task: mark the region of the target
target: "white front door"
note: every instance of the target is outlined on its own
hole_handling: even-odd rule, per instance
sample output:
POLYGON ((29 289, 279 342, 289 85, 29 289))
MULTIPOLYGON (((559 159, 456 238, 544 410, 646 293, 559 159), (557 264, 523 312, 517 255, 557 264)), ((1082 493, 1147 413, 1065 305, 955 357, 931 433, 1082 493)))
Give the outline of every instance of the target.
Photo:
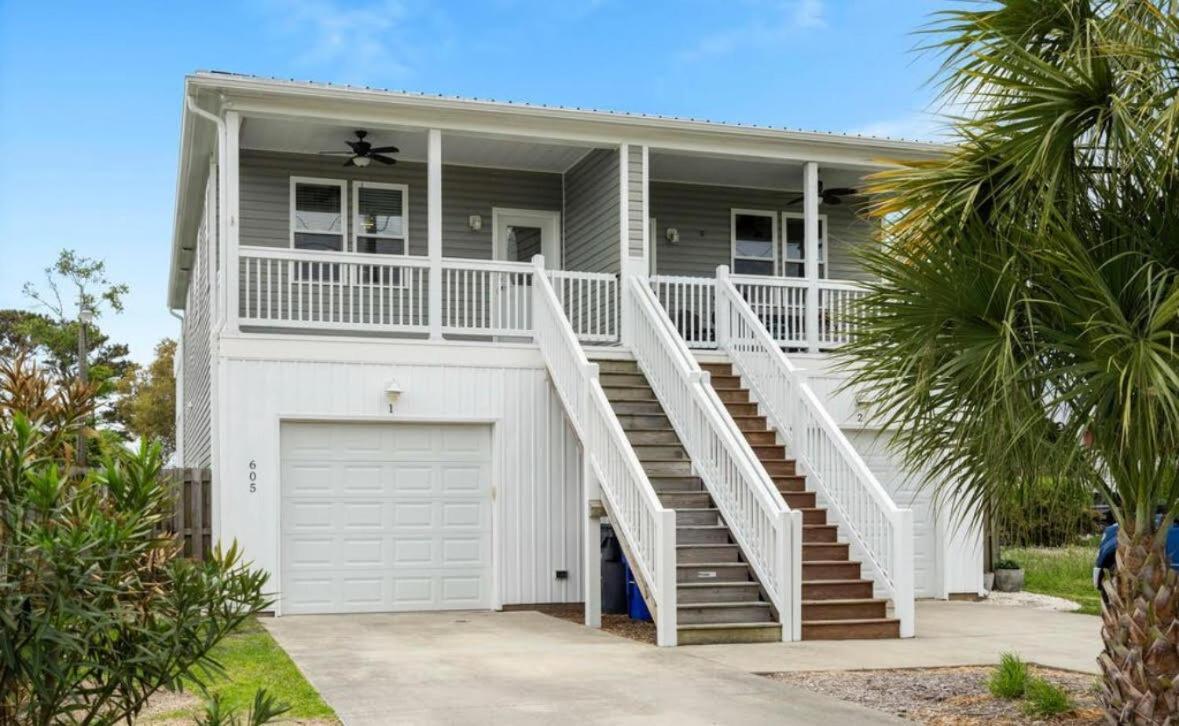
MULTIPOLYGON (((560 269, 560 212, 551 211, 493 208, 493 243, 494 259, 509 262, 530 262, 536 254, 544 255, 546 269, 560 269)), ((495 299, 493 303, 494 313, 499 321, 530 321, 532 288, 528 277, 515 274, 506 274, 499 277, 494 289, 495 299)))
POLYGON ((544 254, 546 269, 560 269, 560 212, 553 211, 493 208, 493 257, 497 260, 513 262, 530 262, 535 254, 544 254))
POLYGON ((284 614, 409 611, 418 610, 485 609, 492 607, 491 426, 471 424, 428 424, 284 423, 281 428, 281 610, 284 614))

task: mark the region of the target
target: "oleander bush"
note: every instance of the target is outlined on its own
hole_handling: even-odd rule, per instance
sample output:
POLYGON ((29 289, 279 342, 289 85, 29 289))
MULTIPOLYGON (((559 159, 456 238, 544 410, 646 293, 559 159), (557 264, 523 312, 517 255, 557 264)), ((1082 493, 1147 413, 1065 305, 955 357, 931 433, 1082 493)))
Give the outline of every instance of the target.
MULTIPOLYGON (((132 721, 152 695, 163 689, 178 690, 184 681, 200 684, 220 668, 209 652, 225 635, 270 604, 263 591, 267 576, 244 563, 235 545, 200 563, 182 558, 176 540, 163 530, 172 502, 170 485, 161 475, 161 447, 148 442, 133 450, 118 445, 107 448, 99 465, 83 470, 74 465, 79 432, 89 439, 97 435, 85 428, 95 417, 95 389, 74 380, 53 378, 25 355, 0 361, 0 724, 109 724, 132 721)), ((282 708, 262 698, 263 720, 282 708)))

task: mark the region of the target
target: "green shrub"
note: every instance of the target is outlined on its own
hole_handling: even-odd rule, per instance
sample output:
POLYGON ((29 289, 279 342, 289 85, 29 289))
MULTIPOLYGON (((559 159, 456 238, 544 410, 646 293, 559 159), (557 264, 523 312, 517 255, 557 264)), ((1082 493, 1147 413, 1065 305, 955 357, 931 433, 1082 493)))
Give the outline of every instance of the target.
POLYGON ((1021 565, 1016 561, 1012 559, 1004 558, 995 563, 995 569, 1012 570, 1020 569, 1021 565))
POLYGON ((1093 490, 1083 483, 1045 477, 1020 487, 1012 495, 996 505, 994 513, 999 539, 1005 546, 1022 546, 1057 547, 1074 543, 1080 538, 1098 531, 1098 515, 1094 507, 1093 490))
POLYGON ((988 683, 988 690, 996 697, 1007 699, 1015 699, 1023 696, 1027 688, 1029 677, 1028 666, 1014 653, 1003 653, 998 667, 993 671, 988 683))
MULTIPOLYGON (((0 591, 0 724, 131 723, 156 691, 179 688, 184 681, 199 683, 220 668, 208 654, 225 635, 270 604, 263 591, 267 576, 242 562, 235 545, 200 563, 180 558, 177 541, 161 529, 171 515, 172 489, 161 475, 160 446, 144 443, 136 452, 120 446, 109 448, 101 465, 84 471, 75 465, 75 441, 95 417, 95 389, 72 380, 51 380, 23 356, 0 363, 0 591)), ((266 717, 282 707, 264 698, 251 718, 266 717)))
POLYGON ((1041 678, 1033 678, 1028 681, 1026 689, 1026 699, 1022 709, 1026 715, 1035 718, 1046 718, 1072 710, 1073 705, 1068 693, 1061 688, 1041 678))

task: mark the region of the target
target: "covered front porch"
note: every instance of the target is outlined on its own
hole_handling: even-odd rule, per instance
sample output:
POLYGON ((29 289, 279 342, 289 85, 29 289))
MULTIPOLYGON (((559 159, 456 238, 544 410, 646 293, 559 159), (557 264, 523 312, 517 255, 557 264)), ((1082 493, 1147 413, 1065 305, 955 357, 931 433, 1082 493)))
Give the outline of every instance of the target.
POLYGON ((227 281, 225 306, 244 333, 305 333, 519 342, 531 338, 533 276, 544 270, 581 342, 612 345, 624 339, 619 290, 623 274, 645 276, 690 347, 716 347, 715 279, 727 273, 782 348, 819 351, 845 343, 854 331, 853 306, 862 293, 854 250, 875 242, 875 228, 863 218, 862 178, 871 168, 670 149, 446 131, 416 127, 366 128, 362 137, 350 126, 262 116, 237 119, 236 192, 226 202, 237 205, 238 231, 224 252, 237 279, 227 281), (349 159, 348 150, 359 137, 395 161, 349 159))

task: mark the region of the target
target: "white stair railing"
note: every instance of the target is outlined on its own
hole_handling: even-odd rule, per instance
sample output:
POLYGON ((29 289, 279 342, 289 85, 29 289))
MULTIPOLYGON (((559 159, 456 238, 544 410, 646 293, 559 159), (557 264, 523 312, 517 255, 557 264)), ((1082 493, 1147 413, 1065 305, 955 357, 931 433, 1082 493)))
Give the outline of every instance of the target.
POLYGON ((583 451, 609 507, 613 525, 631 554, 631 567, 647 586, 657 629, 657 643, 662 646, 676 645, 676 512, 662 505, 631 446, 599 382, 597 365, 589 362, 544 271, 543 258, 537 255, 535 265, 533 304, 534 335, 559 396, 582 443, 583 451))
POLYGON ((780 616, 783 640, 798 640, 801 635, 801 513, 790 510, 710 384, 708 374, 702 371, 647 283, 637 275, 624 281, 623 303, 625 320, 632 326, 624 343, 629 345, 692 461, 694 471, 699 475, 780 616))
POLYGON ((899 508, 840 429, 809 384, 782 351, 731 279, 725 266, 717 274, 717 305, 720 348, 727 352, 791 452, 830 507, 831 514, 879 576, 875 579, 892 599, 902 638, 914 636, 914 608, 912 530, 912 510, 899 508))

